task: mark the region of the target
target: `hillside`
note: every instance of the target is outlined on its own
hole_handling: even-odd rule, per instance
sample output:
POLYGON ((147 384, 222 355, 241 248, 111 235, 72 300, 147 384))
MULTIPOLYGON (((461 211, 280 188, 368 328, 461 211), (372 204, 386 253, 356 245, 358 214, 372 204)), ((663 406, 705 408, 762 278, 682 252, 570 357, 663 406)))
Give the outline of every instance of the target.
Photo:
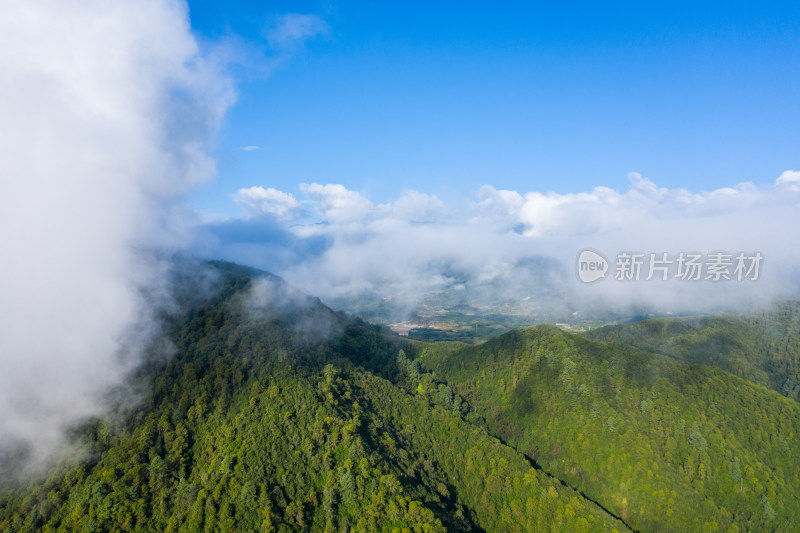
POLYGON ((430 390, 408 388, 409 362, 402 350, 411 346, 384 330, 330 311, 316 300, 292 290, 275 277, 233 265, 216 263, 199 272, 182 272, 176 278, 175 298, 180 310, 167 318, 166 337, 176 352, 166 357, 155 347, 134 379, 144 395, 139 403, 106 420, 93 420, 73 430, 83 458, 78 464, 65 462, 42 479, 7 485, 0 493, 0 531, 624 531, 627 526, 573 489, 532 466, 528 459, 475 424, 479 419, 444 384, 435 382, 430 374, 416 375, 430 390))
MULTIPOLYGON (((0 531, 627 531, 797 531, 800 527, 800 403, 707 364, 700 365, 626 344, 595 341, 548 326, 514 330, 479 345, 409 341, 385 329, 333 311, 268 274, 225 262, 178 270, 173 278, 175 311, 164 315, 164 338, 154 342, 131 384, 141 394, 136 402, 71 430, 81 459, 63 462, 41 479, 4 483, 0 493, 0 531)), ((763 341, 732 325, 725 334, 739 333, 743 358, 763 341)), ((796 332, 789 313, 782 330, 773 322, 776 339, 791 339, 796 332)), ((651 328, 650 322, 601 331, 624 332, 634 340, 634 327, 651 328)), ((692 332, 680 321, 666 321, 669 332, 692 332)))
POLYGON ((790 398, 800 401, 800 300, 787 300, 776 304, 761 312, 742 313, 693 318, 661 318, 599 328, 586 333, 587 337, 594 340, 623 342, 642 349, 688 361, 718 367, 742 378, 775 390, 790 398))
POLYGON ((421 365, 445 381, 485 419, 488 430, 536 461, 541 467, 587 495, 640 531, 798 531, 800 525, 800 405, 768 390, 711 367, 692 364, 625 345, 596 342, 549 326, 514 331, 475 347, 456 343, 418 344, 421 365))

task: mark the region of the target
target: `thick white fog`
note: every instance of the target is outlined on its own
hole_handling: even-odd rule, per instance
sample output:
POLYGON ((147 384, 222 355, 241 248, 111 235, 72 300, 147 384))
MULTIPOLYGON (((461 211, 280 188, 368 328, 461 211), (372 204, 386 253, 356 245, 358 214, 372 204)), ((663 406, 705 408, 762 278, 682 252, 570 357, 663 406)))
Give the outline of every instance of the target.
POLYGON ((163 265, 154 258, 176 249, 185 239, 183 218, 173 202, 189 187, 215 174, 215 164, 206 154, 226 110, 234 99, 230 81, 200 50, 190 31, 186 6, 180 1, 142 0, 98 0, 81 2, 11 0, 0 3, 0 172, 3 183, 0 205, 0 437, 3 450, 26 444, 33 458, 42 459, 58 447, 64 427, 103 411, 102 394, 120 383, 137 358, 147 332, 150 304, 142 293, 157 294, 163 265))

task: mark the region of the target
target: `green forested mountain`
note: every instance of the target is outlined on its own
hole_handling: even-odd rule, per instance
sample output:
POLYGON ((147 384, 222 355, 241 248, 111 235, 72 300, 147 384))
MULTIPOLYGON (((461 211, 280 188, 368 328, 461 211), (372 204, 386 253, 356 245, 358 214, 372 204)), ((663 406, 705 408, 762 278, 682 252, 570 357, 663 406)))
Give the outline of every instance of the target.
POLYGON ((619 344, 596 342, 546 326, 511 332, 478 346, 450 343, 418 344, 422 367, 431 370, 484 417, 488 430, 536 461, 542 468, 578 489, 640 531, 799 531, 800 523, 800 404, 715 368, 693 364, 619 344))
POLYGON ((268 276, 227 264, 214 264, 202 275, 186 271, 179 279, 175 297, 182 311, 167 319, 166 335, 176 352, 167 357, 155 350, 134 378, 145 395, 139 403, 106 420, 94 420, 75 430, 82 453, 79 463, 64 463, 42 479, 5 484, 0 491, 0 531, 585 531, 625 531, 625 524, 557 479, 533 467, 525 456, 487 433, 478 417, 450 388, 419 369, 411 347, 384 330, 338 314, 268 276))
POLYGON ((665 354, 684 360, 718 367, 742 378, 775 390, 792 399, 800 401, 800 300, 788 300, 776 304, 764 311, 693 318, 656 318, 622 325, 608 326, 587 332, 586 337, 596 340, 624 342, 652 352, 665 354))
MULTIPOLYGON (((177 311, 164 316, 164 338, 155 343, 132 381, 141 394, 136 403, 72 430, 80 455, 34 480, 0 480, 0 531, 629 531, 800 531, 800 403, 718 368, 643 349, 665 338, 695 355, 724 338, 739 349, 713 353, 741 355, 748 373, 763 368, 763 345, 791 351, 797 331, 793 311, 760 317, 771 324, 774 344, 718 317, 707 322, 651 321, 588 334, 627 342, 601 342, 546 326, 515 330, 480 345, 407 341, 385 329, 337 313, 268 274, 230 264, 218 263, 177 271, 174 295, 177 311), (714 339, 692 343, 680 339, 714 339)), ((757 316, 739 322, 757 330, 757 316)))

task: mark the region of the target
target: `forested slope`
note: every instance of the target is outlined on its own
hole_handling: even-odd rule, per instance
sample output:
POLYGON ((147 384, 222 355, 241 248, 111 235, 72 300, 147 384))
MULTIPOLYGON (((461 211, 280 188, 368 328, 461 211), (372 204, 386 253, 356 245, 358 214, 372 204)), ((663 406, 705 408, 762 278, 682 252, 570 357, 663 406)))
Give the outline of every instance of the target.
POLYGON ((561 478, 641 531, 800 531, 800 403, 711 367, 682 362, 670 357, 645 352, 631 346, 596 342, 546 326, 514 331, 476 347, 457 343, 418 344, 422 367, 431 370, 485 418, 488 429, 538 462, 543 469, 561 478))
POLYGON ((275 278, 232 265, 216 264, 201 275, 189 272, 178 276, 175 298, 182 311, 168 319, 167 336, 177 351, 166 358, 155 350, 135 378, 144 392, 143 401, 112 419, 91 421, 76 430, 84 453, 79 464, 62 464, 45 478, 0 490, 0 531, 624 531, 624 524, 559 481, 533 468, 525 457, 471 422, 476 418, 462 402, 428 374, 416 377, 430 390, 408 388, 408 360, 400 350, 407 344, 381 329, 334 313, 315 300, 292 290, 275 278))
MULTIPOLYGON (((800 531, 800 403, 714 367, 695 364, 621 343, 598 342, 548 326, 513 331, 480 345, 411 342, 383 329, 335 312, 270 275, 235 265, 217 263, 178 271, 174 280, 175 311, 165 315, 164 338, 155 343, 131 382, 141 394, 136 403, 72 430, 81 453, 78 463, 65 461, 41 479, 2 483, 0 490, 0 531, 625 531, 629 526, 640 531, 800 531)), ((636 340, 635 328, 667 328, 666 332, 708 332, 722 328, 727 339, 742 327, 707 323, 699 329, 672 321, 604 330, 603 335, 636 340)), ((796 332, 790 311, 782 321, 773 320, 771 339, 792 339, 796 332)), ((746 332, 738 339, 742 355, 752 362, 750 338, 746 332)))
POLYGON ((672 356, 684 360, 718 367, 742 378, 775 390, 792 399, 800 401, 800 300, 786 300, 775 304, 763 311, 690 318, 662 318, 645 320, 628 324, 608 326, 589 331, 585 336, 595 340, 623 342, 647 350, 672 356))

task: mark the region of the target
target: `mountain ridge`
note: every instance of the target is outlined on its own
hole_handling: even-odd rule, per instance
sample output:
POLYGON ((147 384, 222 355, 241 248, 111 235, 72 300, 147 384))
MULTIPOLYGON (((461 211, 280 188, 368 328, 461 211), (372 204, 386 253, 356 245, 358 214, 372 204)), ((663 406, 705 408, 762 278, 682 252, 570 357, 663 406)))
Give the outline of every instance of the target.
POLYGON ((584 333, 586 337, 593 340, 622 342, 653 352, 671 356, 678 359, 717 367, 747 380, 777 391, 787 397, 800 401, 800 299, 780 300, 764 310, 695 317, 656 318, 625 324, 604 326, 584 333))
POLYGON ((85 456, 78 465, 63 464, 41 480, 20 488, 0 491, 0 529, 15 531, 81 530, 158 531, 242 530, 247 531, 421 531, 628 530, 625 525, 575 491, 531 467, 523 456, 463 417, 451 395, 447 408, 436 396, 443 386, 426 373, 422 379, 434 389, 421 394, 395 382, 401 373, 396 363, 403 348, 414 349, 407 342, 379 327, 346 318, 270 277, 220 263, 211 265, 212 273, 182 273, 187 284, 179 287, 180 308, 164 328, 176 351, 170 357, 150 356, 136 375, 146 393, 140 404, 124 411, 121 419, 89 421, 75 431, 85 456), (215 290, 203 292, 192 283, 208 286, 208 279, 214 279, 215 290), (333 327, 328 333, 318 326, 324 321, 333 327))
POLYGON ((688 363, 621 344, 600 343, 548 326, 538 326, 500 336, 481 345, 435 344, 420 345, 420 363, 464 397, 486 421, 490 430, 537 461, 542 467, 602 504, 637 529, 670 531, 741 528, 749 530, 796 528, 798 472, 800 405, 776 393, 711 367, 688 363))
MULTIPOLYGON (((450 342, 427 343, 399 337, 386 328, 334 311, 270 273, 223 262, 177 268, 173 278, 175 308, 165 316, 164 333, 175 352, 167 356, 154 347, 134 377, 144 394, 140 402, 108 418, 92 420, 73 430, 84 456, 78 464, 64 463, 43 479, 0 491, 0 529, 14 531, 62 530, 177 531, 239 530, 280 531, 685 531, 795 530, 798 526, 800 404, 715 367, 641 349, 629 343, 598 341, 548 325, 513 330, 479 345, 450 342)), ((790 320, 784 334, 793 335, 790 320)))

